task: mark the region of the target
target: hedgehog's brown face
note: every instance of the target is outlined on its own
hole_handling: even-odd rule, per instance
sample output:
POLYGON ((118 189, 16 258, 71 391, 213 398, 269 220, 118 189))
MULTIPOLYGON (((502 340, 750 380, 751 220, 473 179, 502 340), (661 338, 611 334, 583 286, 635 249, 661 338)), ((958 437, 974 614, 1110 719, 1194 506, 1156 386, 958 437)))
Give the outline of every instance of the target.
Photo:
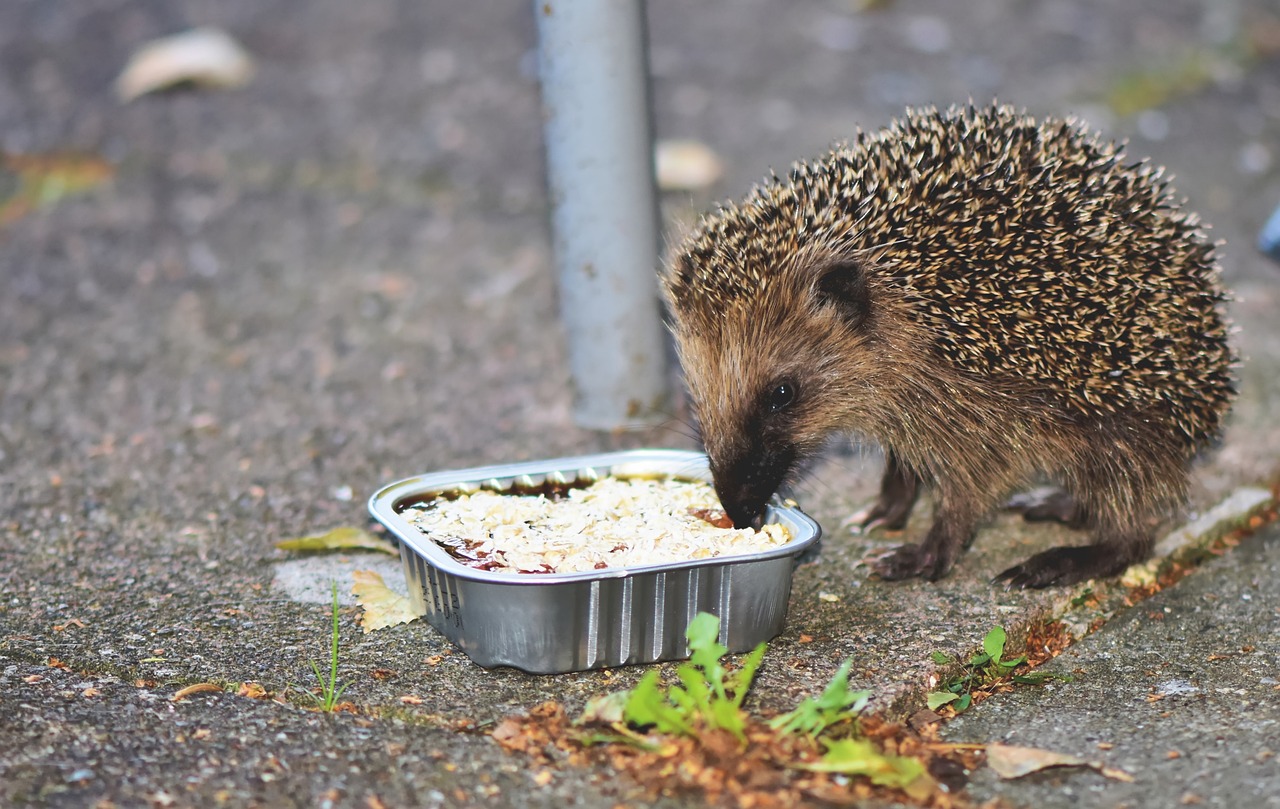
POLYGON ((756 295, 729 301, 721 308, 709 309, 707 300, 680 300, 675 293, 669 294, 676 320, 674 331, 720 500, 728 515, 739 528, 759 523, 766 503, 801 461, 821 448, 832 433, 847 427, 850 392, 850 357, 858 354, 857 346, 865 340, 871 305, 860 269, 853 264, 825 262, 815 269, 796 268, 789 278, 774 278, 756 295))

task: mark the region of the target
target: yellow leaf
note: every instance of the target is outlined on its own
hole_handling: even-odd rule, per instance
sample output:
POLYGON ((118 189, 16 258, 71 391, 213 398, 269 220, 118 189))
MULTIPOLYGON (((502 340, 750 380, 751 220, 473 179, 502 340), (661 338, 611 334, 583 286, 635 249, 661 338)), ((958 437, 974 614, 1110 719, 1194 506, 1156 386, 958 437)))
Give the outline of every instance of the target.
POLYGON ((71 152, 42 154, 0 154, 0 210, 0 225, 10 223, 36 209, 51 206, 67 196, 81 194, 110 179, 114 172, 112 165, 95 155, 71 152))
POLYGON ((315 534, 295 539, 276 542, 275 547, 288 551, 315 551, 345 549, 365 549, 383 552, 394 555, 400 553, 395 545, 388 541, 376 536, 361 528, 347 526, 334 529, 322 534, 315 534))
POLYGON ((379 574, 374 571, 353 571, 354 584, 352 591, 364 611, 361 622, 366 633, 374 630, 409 622, 415 620, 418 616, 413 610, 408 599, 388 588, 379 574))

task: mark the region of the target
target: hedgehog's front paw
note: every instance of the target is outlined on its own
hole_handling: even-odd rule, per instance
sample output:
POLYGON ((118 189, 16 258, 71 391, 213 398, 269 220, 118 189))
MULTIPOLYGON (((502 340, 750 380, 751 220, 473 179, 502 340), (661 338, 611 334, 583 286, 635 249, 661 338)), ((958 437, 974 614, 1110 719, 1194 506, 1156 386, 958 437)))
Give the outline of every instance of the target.
POLYGON ((916 577, 922 577, 930 581, 936 581, 947 573, 951 566, 951 560, 942 558, 935 548, 919 544, 905 544, 897 547, 881 556, 871 560, 869 564, 873 572, 883 579, 893 581, 916 577))
POLYGON ((1022 589, 1074 584, 1091 579, 1115 575, 1127 568, 1127 562, 1117 557, 1113 549, 1098 545, 1079 547, 1058 547, 1036 554, 1023 563, 1010 568, 999 574, 991 581, 995 584, 1002 584, 1008 589, 1022 589))

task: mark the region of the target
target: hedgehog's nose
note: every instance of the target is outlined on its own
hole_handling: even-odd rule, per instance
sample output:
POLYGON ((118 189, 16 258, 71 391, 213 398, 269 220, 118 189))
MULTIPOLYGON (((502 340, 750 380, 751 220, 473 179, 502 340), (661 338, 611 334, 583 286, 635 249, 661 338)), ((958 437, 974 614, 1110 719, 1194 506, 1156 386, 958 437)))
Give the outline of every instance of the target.
POLYGON ((732 492, 726 491, 724 486, 717 486, 717 493, 726 514, 732 521, 736 529, 753 528, 759 530, 763 523, 764 506, 768 495, 763 498, 758 497, 754 493, 745 491, 732 492))
POLYGON ((750 528, 759 530, 763 523, 763 507, 750 508, 738 503, 731 504, 721 501, 726 514, 730 518, 737 529, 750 528))
POLYGON ((761 528, 767 504, 778 488, 790 468, 795 452, 787 446, 780 450, 755 449, 736 457, 731 456, 712 466, 715 489, 726 514, 733 522, 736 528, 761 528))

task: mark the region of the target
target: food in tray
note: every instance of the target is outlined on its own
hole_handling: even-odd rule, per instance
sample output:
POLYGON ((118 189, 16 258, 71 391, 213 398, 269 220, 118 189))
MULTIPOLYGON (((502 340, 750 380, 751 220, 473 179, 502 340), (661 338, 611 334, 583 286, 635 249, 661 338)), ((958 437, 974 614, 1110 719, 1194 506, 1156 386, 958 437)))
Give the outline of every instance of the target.
POLYGON ((401 516, 466 566, 498 573, 573 573, 615 568, 629 568, 762 552, 785 544, 792 539, 789 530, 781 524, 765 524, 760 530, 734 529, 722 510, 714 490, 707 483, 670 478, 653 479, 605 477, 587 486, 549 494, 509 494, 483 490, 454 497, 445 496, 404 510, 401 516))

